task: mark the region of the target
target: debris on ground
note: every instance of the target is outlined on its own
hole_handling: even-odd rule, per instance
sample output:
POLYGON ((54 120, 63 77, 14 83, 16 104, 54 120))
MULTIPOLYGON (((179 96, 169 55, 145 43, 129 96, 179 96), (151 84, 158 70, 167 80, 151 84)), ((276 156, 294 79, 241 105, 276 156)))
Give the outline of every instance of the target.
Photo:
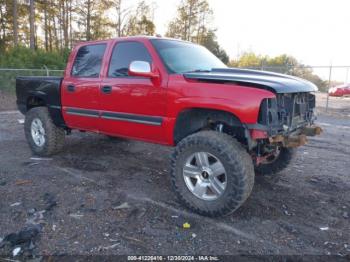
MULTIPOLYGON (((44 222, 44 213, 46 212, 45 210, 41 210, 41 211, 28 212, 29 217, 28 218, 27 217, 26 224, 31 225, 36 225, 43 224, 44 222)), ((30 211, 32 211, 31 209, 30 211)))
POLYGON ((143 243, 143 241, 142 240, 127 236, 122 236, 122 238, 133 241, 141 243, 143 243))
POLYGON ((25 120, 23 119, 18 119, 18 123, 20 124, 24 124, 25 120))
POLYGON ((28 256, 46 255, 55 256, 77 254, 97 255, 142 254, 182 254, 205 253, 222 255, 255 254, 277 255, 282 254, 339 254, 350 255, 350 233, 348 229, 350 221, 350 194, 343 194, 350 191, 349 169, 350 129, 341 129, 336 126, 350 126, 350 121, 320 116, 318 121, 329 124, 325 133, 317 138, 311 138, 305 148, 309 154, 303 154, 302 150, 297 152, 295 162, 272 179, 256 176, 254 190, 247 202, 232 215, 216 218, 207 218, 194 214, 183 206, 170 194, 171 186, 168 170, 159 175, 157 171, 167 168, 172 149, 136 141, 131 142, 111 143, 101 135, 75 132, 67 138, 64 152, 55 156, 51 161, 30 160, 32 153, 25 144, 23 129, 16 123, 21 114, 0 114, 0 147, 7 150, 0 150, 0 237, 4 237, 10 233, 18 234, 21 229, 34 226, 41 228, 39 234, 28 244, 13 245, 9 242, 1 243, 0 254, 11 260, 34 260, 28 256), (15 182, 24 179, 33 183, 19 186, 15 182), (87 163, 91 161, 107 168, 95 168, 87 163), (113 210, 127 202, 130 208, 113 210), (13 257, 14 248, 21 248, 17 256, 13 257), (191 225, 189 230, 182 227, 186 222, 191 225), (335 183, 328 183, 328 177, 333 177, 335 183), (9 207, 16 202, 23 202, 19 206, 9 207), (69 214, 79 215, 73 219, 69 214), (328 231, 319 228, 329 227, 328 231))
POLYGON ((190 223, 186 222, 183 224, 183 229, 190 229, 191 227, 190 223))
POLYGON ((289 213, 288 207, 284 204, 282 205, 283 213, 288 216, 292 216, 294 214, 290 212, 289 213))
POLYGON ((117 243, 112 245, 104 247, 99 247, 99 250, 107 250, 112 249, 120 245, 120 243, 117 243))
POLYGON ((49 211, 50 211, 55 207, 57 206, 57 202, 55 196, 53 194, 49 193, 45 193, 42 197, 43 200, 45 205, 44 210, 49 211))
POLYGON ((18 247, 14 249, 12 253, 14 258, 16 256, 17 256, 21 250, 21 247, 18 247))
POLYGON ((30 180, 19 179, 21 180, 16 180, 15 184, 18 185, 25 185, 30 184, 33 182, 30 180))
POLYGON ((46 158, 36 157, 32 157, 29 159, 36 161, 50 161, 54 159, 51 158, 46 158))
POLYGON ((16 256, 20 253, 26 253, 25 257, 32 257, 32 253, 35 246, 35 242, 39 239, 39 234, 42 228, 40 225, 28 225, 17 233, 11 233, 4 237, 4 238, 0 245, 1 254, 5 256, 16 256))
POLYGON ((11 203, 10 207, 13 207, 21 205, 21 202, 16 202, 12 204, 11 203))
POLYGON ((77 219, 80 219, 85 216, 82 214, 76 214, 72 213, 74 214, 69 214, 70 217, 77 219))
POLYGON ((323 231, 328 231, 329 229, 329 227, 320 227, 320 230, 323 231))
POLYGON ((123 203, 117 206, 113 207, 111 208, 115 210, 125 209, 129 209, 130 207, 130 205, 126 202, 123 203))

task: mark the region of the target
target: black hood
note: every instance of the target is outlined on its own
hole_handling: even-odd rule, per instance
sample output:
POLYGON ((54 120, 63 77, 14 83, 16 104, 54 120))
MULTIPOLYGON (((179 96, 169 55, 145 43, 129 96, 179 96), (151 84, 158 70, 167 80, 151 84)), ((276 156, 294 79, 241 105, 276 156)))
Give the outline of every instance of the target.
POLYGON ((263 71, 252 70, 232 68, 226 68, 222 69, 214 69, 209 72, 199 72, 185 73, 184 77, 188 79, 195 79, 206 82, 214 82, 222 83, 229 82, 261 88, 265 89, 270 90, 276 93, 286 93, 309 92, 313 92, 318 91, 317 86, 310 82, 306 80, 291 76, 287 75, 263 71))

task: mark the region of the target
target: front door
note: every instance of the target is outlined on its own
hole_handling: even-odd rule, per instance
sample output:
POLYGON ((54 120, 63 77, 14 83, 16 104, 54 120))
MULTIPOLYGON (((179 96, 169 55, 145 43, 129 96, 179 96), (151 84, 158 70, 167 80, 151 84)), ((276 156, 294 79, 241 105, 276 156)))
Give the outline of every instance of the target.
POLYGON ((131 62, 136 61, 144 61, 152 64, 153 58, 142 42, 132 41, 122 41, 116 43, 112 51, 109 67, 106 73, 106 77, 102 79, 101 87, 100 102, 101 112, 100 131, 107 134, 133 138, 149 141, 153 141, 161 142, 164 138, 164 132, 162 127, 166 109, 165 90, 160 81, 144 77, 134 77, 128 75, 128 68, 131 62))
POLYGON ((67 68, 64 79, 61 86, 62 110, 64 119, 68 127, 73 128, 92 131, 98 131, 99 121, 99 97, 101 80, 100 75, 102 62, 106 47, 106 43, 100 43, 98 44, 94 44, 84 45, 79 48, 75 56, 73 64, 71 68, 67 68))

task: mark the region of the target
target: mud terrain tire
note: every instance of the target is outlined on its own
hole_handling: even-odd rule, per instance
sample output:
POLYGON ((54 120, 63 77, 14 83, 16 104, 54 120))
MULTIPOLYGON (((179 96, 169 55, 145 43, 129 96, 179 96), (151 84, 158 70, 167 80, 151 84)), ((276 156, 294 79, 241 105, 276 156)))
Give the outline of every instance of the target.
POLYGON ((57 127, 53 122, 46 107, 36 107, 31 109, 26 113, 24 127, 25 135, 28 143, 33 153, 40 156, 50 156, 57 153, 61 151, 64 145, 65 135, 65 131, 61 128, 57 127), (35 132, 33 129, 33 121, 34 123, 34 128, 39 129, 36 127, 45 132, 39 132, 41 136, 41 139, 34 141, 35 132))
POLYGON ((226 134, 214 131, 202 131, 185 138, 178 144, 172 156, 171 165, 171 175, 172 185, 175 192, 181 203, 193 211, 202 215, 213 217, 231 214, 236 210, 244 203, 251 193, 254 183, 254 169, 252 159, 240 143, 230 136, 226 134), (186 183, 185 178, 185 173, 184 169, 188 158, 197 152, 208 152, 209 155, 214 156, 221 162, 224 168, 226 176, 226 186, 224 190, 218 198, 213 200, 205 200, 198 197, 192 192, 186 183))

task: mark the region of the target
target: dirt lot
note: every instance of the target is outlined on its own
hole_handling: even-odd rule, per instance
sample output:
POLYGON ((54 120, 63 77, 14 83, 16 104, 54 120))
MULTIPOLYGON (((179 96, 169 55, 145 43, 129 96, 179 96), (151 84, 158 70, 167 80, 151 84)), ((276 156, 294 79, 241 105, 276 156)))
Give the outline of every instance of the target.
POLYGON ((300 148, 294 163, 286 170, 272 177, 257 176, 252 195, 236 213, 227 217, 214 219, 202 217, 191 213, 178 204, 170 188, 169 169, 169 158, 172 148, 125 140, 112 140, 100 135, 75 132, 67 138, 64 152, 50 159, 37 159, 30 151, 24 138, 23 125, 17 121, 24 118, 19 112, 0 112, 0 238, 7 236, 7 245, 1 244, 0 254, 11 257, 15 247, 21 247, 22 256, 109 254, 179 255, 196 254, 219 255, 233 254, 256 255, 350 255, 350 99, 332 100, 332 110, 326 114, 322 111, 318 121, 325 131, 321 137, 311 139, 308 145, 300 148), (191 225, 191 229, 182 229, 185 222, 191 225))
POLYGON ((15 110, 16 108, 16 98, 14 94, 10 94, 7 92, 3 92, 5 91, 0 90, 0 111, 9 110, 15 110))

